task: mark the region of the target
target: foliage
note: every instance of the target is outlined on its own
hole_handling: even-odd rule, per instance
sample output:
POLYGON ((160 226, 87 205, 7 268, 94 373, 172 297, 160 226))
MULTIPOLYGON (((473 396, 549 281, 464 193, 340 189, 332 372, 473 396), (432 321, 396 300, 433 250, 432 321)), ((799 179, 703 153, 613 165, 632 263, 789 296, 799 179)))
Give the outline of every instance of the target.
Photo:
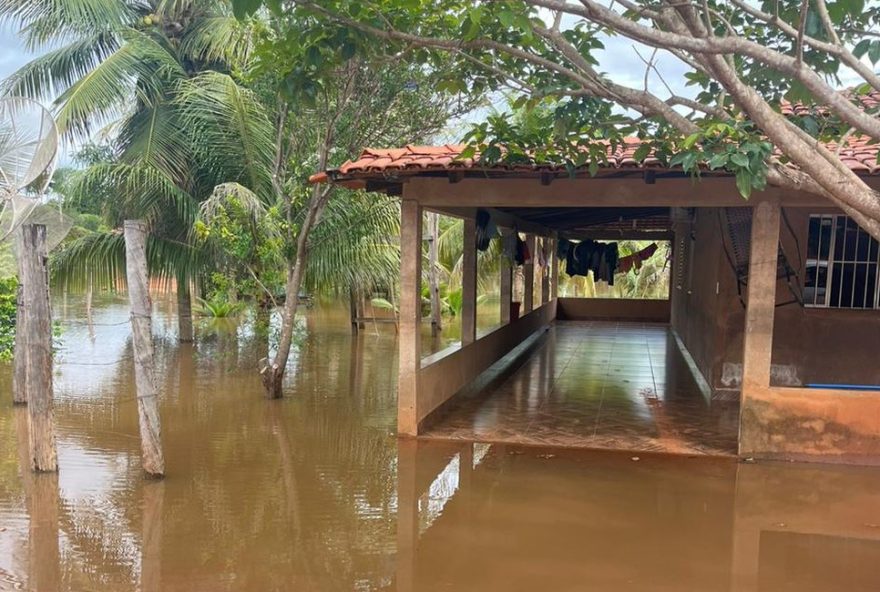
MULTIPOLYGON (((637 162, 649 157, 697 176, 711 170, 732 175, 741 194, 747 197, 767 184, 820 194, 842 207, 873 235, 880 236, 880 195, 843 164, 840 154, 817 145, 816 141, 842 141, 854 136, 880 142, 876 102, 861 103, 859 97, 869 92, 880 93, 880 78, 869 64, 880 62, 880 44, 874 32, 880 24, 880 2, 861 0, 812 0, 676 2, 672 0, 633 2, 518 0, 472 2, 463 0, 289 1, 273 1, 266 4, 273 11, 303 16, 297 35, 278 40, 274 50, 299 68, 350 55, 412 56, 426 68, 447 73, 438 80, 438 88, 456 92, 509 90, 515 110, 536 110, 544 125, 526 126, 507 114, 490 115, 466 136, 471 145, 463 156, 477 156, 485 161, 542 162, 596 175, 612 149, 634 136, 646 142, 636 155, 637 162), (631 41, 645 65, 643 84, 626 86, 600 70, 603 53, 617 40, 631 41), (674 92, 657 65, 660 60, 681 72, 692 90, 683 96, 674 92), (779 113, 783 99, 799 104, 795 116, 779 113), (847 94, 838 89, 844 76, 861 80, 847 94)), ((260 6, 259 0, 235 0, 243 14, 260 6)))
POLYGON ((0 279, 0 360, 5 361, 11 360, 13 355, 17 310, 17 299, 18 285, 17 278, 13 277, 9 277, 0 279))
POLYGON ((225 318, 237 315, 241 310, 241 303, 227 301, 218 296, 215 296, 208 300, 198 298, 198 311, 201 315, 214 318, 225 318))

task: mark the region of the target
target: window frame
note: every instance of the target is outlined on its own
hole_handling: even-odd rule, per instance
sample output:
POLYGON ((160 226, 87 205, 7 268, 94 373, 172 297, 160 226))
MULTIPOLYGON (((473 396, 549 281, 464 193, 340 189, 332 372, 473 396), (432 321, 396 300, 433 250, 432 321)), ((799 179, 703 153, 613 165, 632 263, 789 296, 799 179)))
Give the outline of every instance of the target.
MULTIPOLYGON (((807 225, 806 249, 805 266, 809 267, 814 262, 817 269, 816 276, 816 283, 812 288, 814 292, 814 302, 807 302, 804 297, 804 307, 818 309, 867 311, 880 309, 880 252, 876 261, 871 262, 871 241, 876 241, 866 231, 856 224, 854 220, 845 214, 826 214, 810 214, 807 225), (834 271, 837 264, 844 265, 866 265, 866 280, 870 275, 870 266, 874 265, 873 300, 870 306, 851 306, 832 305, 831 300, 834 282, 836 278, 834 271), (858 260, 858 238, 856 243, 854 258, 850 260, 845 258, 845 253, 837 260, 837 233, 840 226, 840 219, 844 220, 843 227, 845 233, 850 224, 855 225, 858 237, 862 234, 866 234, 869 240, 867 248, 867 260, 858 260), (822 233, 821 226, 824 219, 831 219, 827 258, 822 258, 822 233), (819 220, 819 240, 817 244, 815 257, 810 257, 810 247, 811 229, 814 218, 819 220), (826 266, 826 280, 823 287, 818 282, 819 275, 818 270, 822 265, 826 266), (815 302, 815 297, 820 287, 824 289, 824 302, 815 302)), ((802 289, 806 292, 808 279, 805 273, 802 289)), ((843 250, 846 251, 847 244, 847 236, 843 236, 843 250)), ((866 293, 871 282, 866 281, 866 293)), ((854 296, 850 302, 856 301, 854 296)))

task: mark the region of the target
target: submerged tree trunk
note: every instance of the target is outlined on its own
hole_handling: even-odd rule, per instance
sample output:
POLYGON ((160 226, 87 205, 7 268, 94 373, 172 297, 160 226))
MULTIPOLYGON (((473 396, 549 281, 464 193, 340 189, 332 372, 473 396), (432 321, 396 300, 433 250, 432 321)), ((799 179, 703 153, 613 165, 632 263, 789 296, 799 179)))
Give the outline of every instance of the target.
POLYGON ((52 333, 48 286, 46 226, 28 224, 21 227, 22 241, 19 254, 23 285, 22 298, 23 310, 18 311, 25 317, 24 347, 26 358, 26 386, 29 424, 29 446, 32 470, 39 472, 57 472, 57 460, 54 424, 52 369, 52 333))
POLYGON ((188 343, 194 341, 193 330, 192 307, 192 298, 188 282, 179 280, 178 279, 177 286, 178 319, 179 335, 179 342, 188 343))
POLYGON ((164 459, 161 444, 161 434, 157 392, 155 383, 154 356, 152 336, 151 313, 146 255, 146 224, 141 220, 125 220, 124 227, 126 262, 126 271, 131 314, 136 385, 143 470, 151 477, 164 477, 164 459))
POLYGON ((437 271, 437 267, 439 258, 438 252, 439 232, 439 214, 433 212, 428 214, 429 227, 429 284, 431 311, 431 319, 432 335, 437 336, 442 330, 440 293, 439 288, 439 280, 437 271))
MULTIPOLYGON (((283 379, 291 349, 299 294, 307 265, 309 241, 311 232, 320 219, 330 194, 332 187, 315 185, 313 189, 308 208, 297 237, 296 254, 293 260, 289 262, 286 289, 286 297, 282 313, 282 326, 277 350, 273 359, 265 358, 260 362, 260 374, 267 397, 271 399, 281 398, 283 379)), ((321 160, 322 166, 326 159, 326 154, 321 160)))

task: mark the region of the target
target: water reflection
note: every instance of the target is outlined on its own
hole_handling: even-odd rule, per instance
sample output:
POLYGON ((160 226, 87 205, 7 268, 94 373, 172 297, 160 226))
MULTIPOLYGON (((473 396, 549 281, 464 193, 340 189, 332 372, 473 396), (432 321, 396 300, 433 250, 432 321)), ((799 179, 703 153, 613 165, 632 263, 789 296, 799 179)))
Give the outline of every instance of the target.
POLYGON ((400 442, 398 559, 397 574, 399 590, 534 590, 538 589, 800 591, 877 590, 880 576, 880 471, 859 468, 780 464, 740 464, 730 461, 651 456, 633 462, 628 455, 522 448, 493 445, 487 454, 484 445, 434 442, 400 442))
MULTIPOLYGON (((351 337, 345 313, 314 309, 304 325, 284 401, 265 401, 254 367, 267 350, 269 335, 242 321, 202 327, 197 344, 177 346, 172 310, 159 305, 156 327, 164 443, 169 477, 160 483, 141 479, 126 308, 122 302, 95 303, 93 341, 86 326, 66 326, 56 379, 60 475, 33 476, 27 470, 26 410, 0 404, 0 590, 96 591, 435 590, 807 590, 875 590, 880 579, 880 470, 802 465, 738 465, 732 462, 647 456, 634 463, 629 456, 399 439, 394 436, 396 340, 392 329, 351 337)), ((72 297, 67 304, 71 320, 84 315, 72 297)), ((546 380, 539 370, 534 383, 546 380)))

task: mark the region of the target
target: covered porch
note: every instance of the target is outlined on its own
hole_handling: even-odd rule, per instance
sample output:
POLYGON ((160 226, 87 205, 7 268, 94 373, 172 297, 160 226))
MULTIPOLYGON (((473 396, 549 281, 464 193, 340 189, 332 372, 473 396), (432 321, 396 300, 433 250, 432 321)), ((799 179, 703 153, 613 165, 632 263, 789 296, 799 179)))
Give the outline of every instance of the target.
POLYGON ((796 458, 806 456, 867 463, 880 456, 880 394, 870 388, 837 388, 843 377, 856 385, 880 385, 880 373, 865 350, 880 334, 880 315, 874 310, 812 310, 803 301, 806 279, 810 276, 807 227, 814 212, 839 214, 822 197, 770 187, 743 200, 732 177, 706 171, 698 182, 655 163, 636 164, 628 155, 636 146, 618 149, 596 176, 533 166, 480 166, 473 161, 455 161, 460 147, 445 146, 369 152, 327 175, 335 183, 398 195, 401 199, 401 284, 399 346, 398 433, 403 436, 702 454, 796 458), (670 292, 667 301, 560 298, 558 244, 562 241, 668 240, 672 244, 670 292), (425 357, 422 346, 423 216, 430 211, 464 220, 461 342, 425 357), (514 264, 503 265, 500 274, 500 327, 480 335, 477 330, 477 218, 488 212, 503 242, 520 239, 547 262, 544 267, 528 261, 522 267, 521 297, 514 299, 514 264), (782 313, 782 331, 773 331, 778 308, 782 313), (845 345, 825 352, 823 345, 833 340, 845 345), (843 372, 832 381, 823 380, 836 367, 843 372), (820 327, 825 331, 805 334, 802 327, 820 327))

